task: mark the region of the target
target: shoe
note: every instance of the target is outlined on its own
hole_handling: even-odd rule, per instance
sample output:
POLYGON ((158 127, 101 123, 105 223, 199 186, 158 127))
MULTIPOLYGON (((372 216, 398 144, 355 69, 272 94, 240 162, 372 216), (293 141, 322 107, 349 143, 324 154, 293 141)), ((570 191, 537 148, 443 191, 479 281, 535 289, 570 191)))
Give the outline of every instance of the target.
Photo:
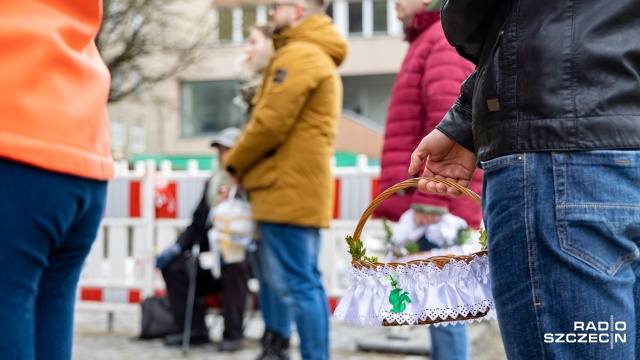
POLYGON ((263 350, 262 353, 256 360, 290 360, 289 353, 289 338, 283 338, 280 334, 270 330, 265 330, 262 341, 263 350))
POLYGON ((264 360, 266 355, 270 351, 268 350, 271 346, 271 344, 276 333, 268 329, 265 329, 261 341, 262 349, 262 353, 254 360, 264 360))
MULTIPOLYGON (((193 345, 205 344, 211 342, 209 338, 208 331, 204 330, 192 330, 190 337, 190 344, 193 345)), ((183 333, 177 333, 175 334, 168 335, 163 338, 164 345, 168 346, 178 346, 182 345, 183 337, 183 333)))
POLYGON ((221 343, 217 346, 219 351, 228 352, 233 352, 238 350, 241 349, 242 345, 242 339, 232 340, 227 339, 223 339, 221 343))

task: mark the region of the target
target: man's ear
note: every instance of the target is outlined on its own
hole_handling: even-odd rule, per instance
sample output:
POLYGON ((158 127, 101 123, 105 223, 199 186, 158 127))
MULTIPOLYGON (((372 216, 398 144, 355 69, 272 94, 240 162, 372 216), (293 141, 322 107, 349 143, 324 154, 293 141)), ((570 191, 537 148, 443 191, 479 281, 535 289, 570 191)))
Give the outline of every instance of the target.
POLYGON ((301 1, 295 3, 295 19, 298 20, 304 17, 305 13, 305 6, 303 2, 301 1))

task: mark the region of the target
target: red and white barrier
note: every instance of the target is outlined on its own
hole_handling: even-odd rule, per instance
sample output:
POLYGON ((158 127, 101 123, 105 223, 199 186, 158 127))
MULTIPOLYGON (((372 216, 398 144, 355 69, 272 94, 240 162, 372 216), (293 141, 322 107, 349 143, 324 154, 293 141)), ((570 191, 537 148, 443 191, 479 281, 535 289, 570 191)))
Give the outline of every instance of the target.
MULTIPOLYGON (((146 297, 164 291, 164 281, 155 266, 155 255, 174 242, 181 231, 190 224, 192 214, 201 197, 205 182, 212 175, 212 171, 198 170, 196 160, 188 162, 187 171, 173 171, 168 162, 161 163, 159 172, 153 161, 137 163, 133 170, 129 170, 126 163, 116 164, 116 177, 110 181, 107 204, 99 232, 82 272, 78 290, 78 301, 105 304, 133 304, 146 297)), ((322 229, 322 245, 319 265, 329 300, 335 303, 348 286, 343 276, 351 261, 344 238, 353 231, 362 213, 377 193, 379 167, 367 165, 367 157, 360 155, 355 167, 333 167, 335 188, 334 197, 334 218, 329 229, 322 229)), ((376 247, 376 239, 384 235, 381 223, 370 219, 361 236, 367 247, 376 247)))

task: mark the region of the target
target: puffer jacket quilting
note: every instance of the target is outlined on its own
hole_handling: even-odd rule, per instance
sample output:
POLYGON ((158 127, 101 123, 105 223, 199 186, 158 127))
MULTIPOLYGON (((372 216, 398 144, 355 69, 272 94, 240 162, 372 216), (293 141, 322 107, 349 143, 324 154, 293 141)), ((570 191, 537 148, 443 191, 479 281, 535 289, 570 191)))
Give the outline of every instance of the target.
MULTIPOLYGON (((473 69, 473 64, 459 57, 444 37, 438 13, 421 11, 415 15, 413 26, 404 30, 410 45, 393 87, 385 131, 385 139, 381 162, 381 173, 379 187, 381 192, 393 185, 411 177, 407 172, 411 154, 416 146, 424 136, 434 129, 453 104, 460 91, 460 85, 473 69)), ((435 212, 450 212, 465 219, 474 229, 480 225, 481 217, 478 207, 471 200, 464 198, 454 199, 450 197, 422 192, 412 188, 391 196, 378 206, 374 215, 395 221, 413 205, 430 209, 435 212)), ((481 192, 482 174, 478 170, 471 188, 477 192, 481 192)))

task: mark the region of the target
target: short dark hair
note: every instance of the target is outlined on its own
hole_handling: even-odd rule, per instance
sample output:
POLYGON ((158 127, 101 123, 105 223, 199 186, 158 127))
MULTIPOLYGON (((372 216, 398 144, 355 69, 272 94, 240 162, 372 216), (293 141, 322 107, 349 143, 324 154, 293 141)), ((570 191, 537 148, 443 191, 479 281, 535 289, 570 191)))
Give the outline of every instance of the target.
POLYGON ((326 11, 326 9, 328 5, 328 0, 306 0, 307 2, 312 4, 323 11, 326 11))

